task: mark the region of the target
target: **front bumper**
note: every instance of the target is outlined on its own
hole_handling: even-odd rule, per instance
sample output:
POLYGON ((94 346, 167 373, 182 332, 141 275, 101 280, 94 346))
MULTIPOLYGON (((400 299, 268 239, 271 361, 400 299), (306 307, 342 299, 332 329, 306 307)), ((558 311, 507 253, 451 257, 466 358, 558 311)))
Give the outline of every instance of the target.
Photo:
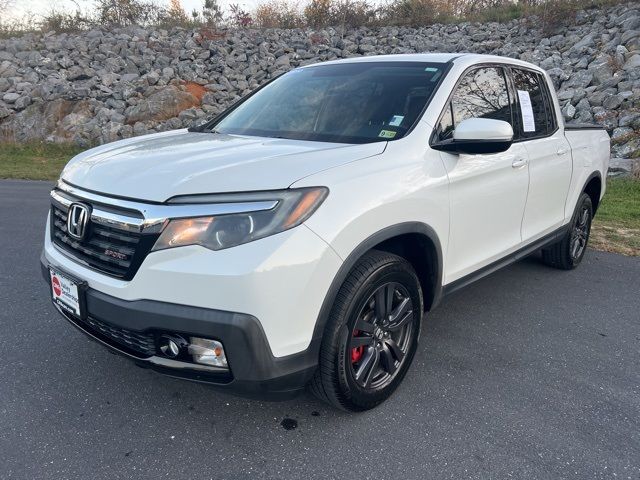
POLYGON ((197 307, 201 309, 245 313, 258 319, 274 357, 286 357, 307 349, 311 343, 321 306, 342 261, 328 245, 304 225, 252 242, 224 250, 214 251, 198 246, 188 246, 157 251, 147 255, 134 277, 129 281, 114 278, 87 267, 54 245, 49 235, 50 221, 48 219, 44 245, 44 262, 88 283, 89 288, 117 299, 131 302, 143 299, 165 303, 197 307))
MULTIPOLYGON (((245 314, 187 306, 151 300, 126 301, 108 295, 88 287, 85 293, 87 317, 90 321, 80 320, 59 309, 59 313, 78 329, 110 350, 131 359, 138 365, 174 377, 211 384, 237 394, 248 397, 274 400, 290 398, 302 391, 312 376, 317 364, 318 339, 313 340, 309 348, 301 352, 283 357, 274 357, 260 323, 255 317, 245 314), (139 334, 162 331, 218 339, 223 343, 230 367, 228 371, 193 363, 175 361, 158 355, 146 356, 127 348, 124 344, 101 332, 96 323, 111 329, 119 329, 139 334)), ((48 263, 44 255, 40 258, 42 273, 48 285, 49 281, 48 263)))

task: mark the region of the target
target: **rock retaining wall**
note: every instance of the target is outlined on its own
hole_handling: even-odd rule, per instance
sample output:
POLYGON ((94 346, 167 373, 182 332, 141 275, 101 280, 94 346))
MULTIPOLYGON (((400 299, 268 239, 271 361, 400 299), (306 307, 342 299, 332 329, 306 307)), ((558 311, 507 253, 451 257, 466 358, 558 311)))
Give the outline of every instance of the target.
MULTIPOLYGON (((218 112, 274 75, 301 65, 357 55, 423 52, 470 52, 503 55, 532 62, 546 69, 556 84, 566 121, 596 122, 605 126, 612 137, 612 156, 627 160, 640 156, 640 2, 633 2, 613 7, 585 11, 578 14, 575 25, 553 35, 545 35, 537 28, 535 19, 515 20, 508 23, 437 25, 421 28, 390 27, 349 29, 343 33, 340 29, 244 30, 228 31, 130 28, 113 30, 96 30, 75 34, 30 34, 17 38, 0 40, 0 140, 17 142, 41 140, 91 145, 156 131, 180 128, 218 112)), ((622 170, 628 169, 632 162, 618 162, 622 170)))

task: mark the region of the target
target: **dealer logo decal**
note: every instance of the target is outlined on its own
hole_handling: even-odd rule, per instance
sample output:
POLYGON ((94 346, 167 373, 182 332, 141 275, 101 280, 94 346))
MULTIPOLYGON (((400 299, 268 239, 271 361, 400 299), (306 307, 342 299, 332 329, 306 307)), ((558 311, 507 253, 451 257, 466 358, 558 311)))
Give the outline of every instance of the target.
POLYGON ((62 294, 62 290, 59 279, 58 280, 57 276, 53 276, 52 281, 52 285, 54 293, 56 296, 60 296, 62 294))

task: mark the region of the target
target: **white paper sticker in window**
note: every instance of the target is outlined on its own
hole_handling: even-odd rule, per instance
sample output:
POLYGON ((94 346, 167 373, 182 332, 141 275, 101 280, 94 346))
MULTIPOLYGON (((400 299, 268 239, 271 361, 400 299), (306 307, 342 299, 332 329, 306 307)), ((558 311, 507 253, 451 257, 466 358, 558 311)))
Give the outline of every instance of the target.
POLYGON ((391 119, 388 124, 390 126, 400 126, 404 118, 404 116, 398 115, 394 115, 391 119))
POLYGON ((531 100, 530 96, 528 91, 517 90, 518 95, 520 104, 522 117, 523 127, 524 132, 535 132, 535 123, 531 100))

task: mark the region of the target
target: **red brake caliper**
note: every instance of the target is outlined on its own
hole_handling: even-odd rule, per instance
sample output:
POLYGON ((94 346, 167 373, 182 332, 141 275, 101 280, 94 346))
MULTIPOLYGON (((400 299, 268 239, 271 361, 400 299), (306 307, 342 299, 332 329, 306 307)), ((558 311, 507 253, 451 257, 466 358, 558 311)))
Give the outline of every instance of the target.
MULTIPOLYGON (((351 354, 351 358, 352 364, 354 364, 358 362, 362 357, 364 352, 364 346, 359 346, 361 347, 356 347, 352 349, 351 354)), ((354 331, 353 334, 354 337, 358 335, 361 331, 354 331)))

